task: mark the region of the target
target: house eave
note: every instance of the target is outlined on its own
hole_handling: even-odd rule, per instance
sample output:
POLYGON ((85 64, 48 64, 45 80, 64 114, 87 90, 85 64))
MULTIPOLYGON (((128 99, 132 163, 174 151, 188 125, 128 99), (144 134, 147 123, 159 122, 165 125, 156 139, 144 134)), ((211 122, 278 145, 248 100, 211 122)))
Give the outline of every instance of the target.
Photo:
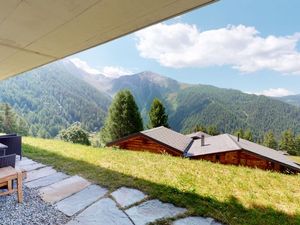
POLYGON ((0 80, 4 79, 49 63, 110 41, 151 25, 176 16, 202 6, 215 2, 216 0, 146 0, 84 0, 54 1, 50 0, 36 1, 9 0, 0 2, 0 80))

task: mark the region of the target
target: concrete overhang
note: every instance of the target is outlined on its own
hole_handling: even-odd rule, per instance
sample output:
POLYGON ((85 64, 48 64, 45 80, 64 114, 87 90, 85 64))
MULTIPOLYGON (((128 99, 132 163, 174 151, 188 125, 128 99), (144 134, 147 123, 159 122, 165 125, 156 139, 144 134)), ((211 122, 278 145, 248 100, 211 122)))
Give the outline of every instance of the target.
POLYGON ((214 2, 216 0, 0 0, 0 80, 32 69, 37 67, 109 41, 158 22, 178 15, 198 7, 214 2))

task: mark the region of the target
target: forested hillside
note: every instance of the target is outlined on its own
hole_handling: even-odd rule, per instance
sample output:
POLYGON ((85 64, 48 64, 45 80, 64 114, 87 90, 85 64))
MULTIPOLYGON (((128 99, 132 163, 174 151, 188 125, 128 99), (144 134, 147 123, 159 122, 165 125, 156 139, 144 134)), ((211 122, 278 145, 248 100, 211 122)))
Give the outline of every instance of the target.
POLYGON ((80 70, 68 61, 61 61, 40 68, 16 77, 0 82, 0 102, 9 104, 22 116, 27 120, 30 127, 29 134, 44 137, 54 137, 62 129, 77 121, 81 122, 84 128, 90 131, 99 131, 102 125, 113 96, 119 91, 127 88, 132 92, 136 100, 144 120, 144 124, 147 124, 147 116, 152 100, 156 97, 160 99, 166 107, 169 118, 169 125, 177 131, 190 132, 197 125, 215 125, 222 132, 232 133, 239 128, 250 128, 256 138, 261 138, 264 132, 272 129, 278 138, 283 130, 290 128, 296 133, 300 133, 300 108, 275 99, 262 96, 250 95, 237 90, 223 89, 207 85, 195 85, 179 83, 175 80, 148 71, 128 76, 112 79, 100 74, 92 75, 80 70))
POLYGON ((57 62, 20 75, 4 81, 0 81, 0 102, 8 103, 10 105, 26 119, 29 125, 29 134, 42 137, 55 137, 61 129, 66 127, 76 121, 80 121, 87 130, 92 131, 98 131, 103 124, 103 120, 106 115, 107 110, 111 100, 109 96, 100 92, 69 72, 62 62, 57 62))
POLYGON ((210 86, 202 85, 197 85, 197 86, 186 88, 180 91, 176 95, 175 100, 177 107, 170 119, 173 126, 184 131, 188 131, 194 126, 195 122, 204 125, 208 125, 212 124, 216 125, 221 132, 226 132, 230 133, 239 128, 249 128, 254 132, 255 136, 262 136, 265 131, 272 130, 278 135, 284 130, 290 128, 299 134, 300 130, 300 110, 295 107, 279 101, 263 96, 250 95, 234 90, 222 89, 210 86))
POLYGON ((148 71, 134 75, 128 76, 123 76, 119 78, 110 81, 109 89, 106 91, 113 96, 114 94, 123 89, 128 89, 132 92, 139 107, 143 118, 145 121, 149 118, 147 114, 153 99, 156 97, 162 100, 166 104, 168 108, 173 107, 169 103, 166 98, 170 93, 174 93, 180 89, 180 84, 176 81, 148 71))
POLYGON ((165 104, 169 114, 170 126, 177 131, 186 132, 191 132, 194 127, 198 124, 205 125, 216 125, 218 129, 222 132, 232 133, 239 128, 245 129, 250 128, 256 137, 260 137, 269 130, 273 130, 279 138, 281 132, 289 128, 298 133, 300 132, 300 109, 294 106, 290 105, 278 100, 263 96, 250 95, 236 90, 219 88, 207 85, 195 85, 183 84, 169 78, 149 72, 144 72, 135 75, 122 77, 111 81, 112 83, 110 93, 115 93, 124 88, 130 89, 135 97, 145 120, 147 119, 147 115, 151 102, 154 97, 160 98, 165 104))

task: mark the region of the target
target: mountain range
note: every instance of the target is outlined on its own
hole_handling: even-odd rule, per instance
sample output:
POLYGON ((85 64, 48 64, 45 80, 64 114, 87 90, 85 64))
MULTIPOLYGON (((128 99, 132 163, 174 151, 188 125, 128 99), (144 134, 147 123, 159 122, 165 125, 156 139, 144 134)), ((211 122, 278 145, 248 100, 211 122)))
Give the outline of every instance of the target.
POLYGON ((290 96, 276 99, 263 96, 250 95, 237 90, 217 88, 213 86, 197 84, 185 84, 161 75, 148 71, 112 79, 101 74, 90 74, 78 68, 71 61, 63 60, 39 68, 0 82, 0 102, 8 103, 30 123, 30 134, 35 136, 48 137, 55 137, 59 131, 76 121, 80 121, 86 129, 92 132, 99 131, 102 126, 110 104, 115 94, 120 90, 126 88, 132 92, 136 100, 146 125, 147 122, 147 113, 154 97, 160 98, 167 108, 170 126, 175 130, 183 132, 190 132, 197 124, 206 125, 216 125, 220 131, 230 133, 240 128, 250 128, 256 137, 261 137, 264 132, 272 130, 278 135, 284 130, 290 128, 300 134, 300 108, 295 105, 300 105, 300 96, 290 96))

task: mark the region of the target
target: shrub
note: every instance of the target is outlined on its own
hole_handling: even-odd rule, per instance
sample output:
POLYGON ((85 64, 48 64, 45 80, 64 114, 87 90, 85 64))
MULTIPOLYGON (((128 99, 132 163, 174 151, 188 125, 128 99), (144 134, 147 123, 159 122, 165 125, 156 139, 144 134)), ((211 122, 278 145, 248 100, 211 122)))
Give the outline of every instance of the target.
POLYGON ((62 140, 69 142, 81 144, 86 145, 90 145, 89 137, 89 133, 82 128, 80 123, 76 122, 66 129, 62 130, 59 134, 59 138, 62 140))

